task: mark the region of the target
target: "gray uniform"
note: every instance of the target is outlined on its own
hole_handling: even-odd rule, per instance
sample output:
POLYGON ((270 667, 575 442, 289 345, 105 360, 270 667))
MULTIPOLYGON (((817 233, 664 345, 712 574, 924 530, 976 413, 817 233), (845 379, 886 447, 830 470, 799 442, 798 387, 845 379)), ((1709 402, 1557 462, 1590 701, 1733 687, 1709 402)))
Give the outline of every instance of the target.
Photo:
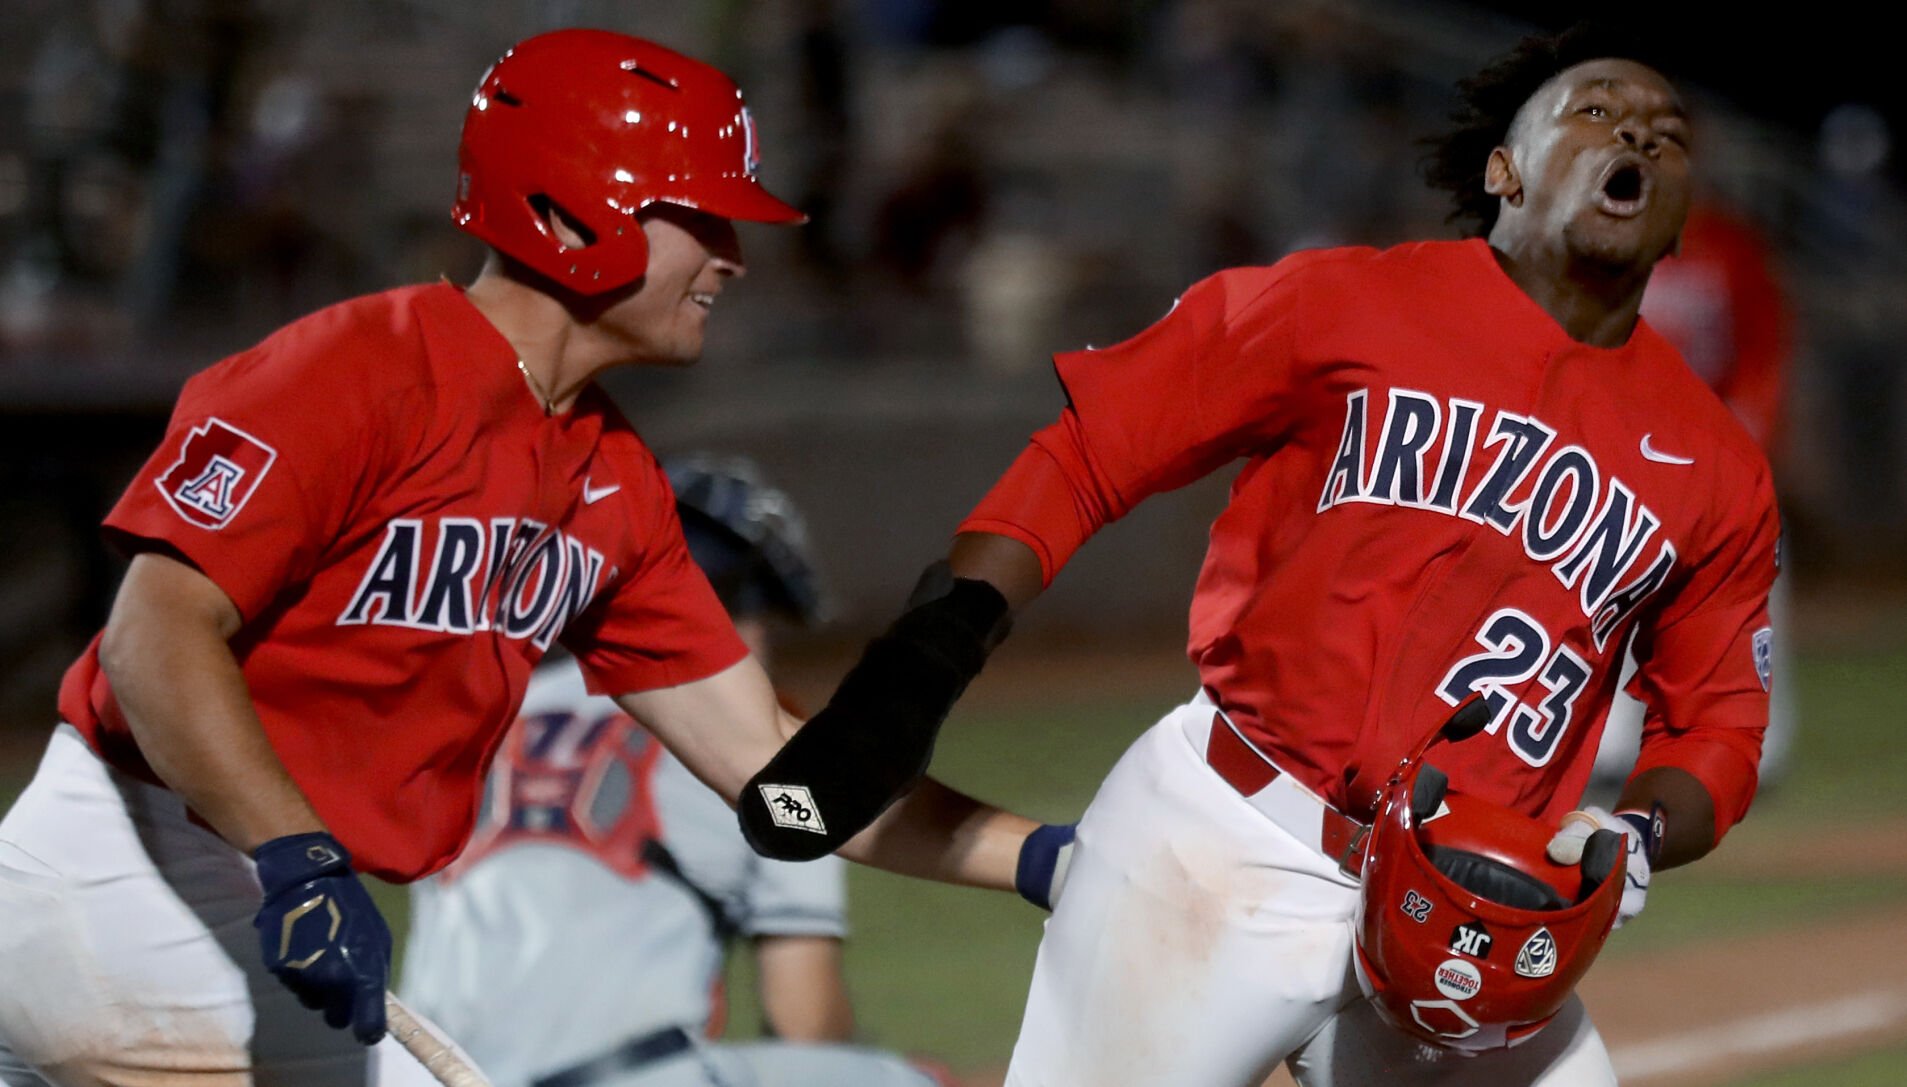
POLYGON ((730 809, 606 699, 588 697, 576 668, 568 664, 542 670, 531 683, 519 721, 497 758, 472 846, 444 875, 414 885, 412 929, 403 965, 403 998, 460 1042, 498 1087, 523 1087, 593 1062, 563 1083, 768 1087, 772 1085, 931 1085, 935 1080, 898 1058, 856 1046, 779 1044, 713 1045, 705 1042, 727 936, 844 936, 844 867, 837 857, 797 865, 760 859, 743 842, 730 809))

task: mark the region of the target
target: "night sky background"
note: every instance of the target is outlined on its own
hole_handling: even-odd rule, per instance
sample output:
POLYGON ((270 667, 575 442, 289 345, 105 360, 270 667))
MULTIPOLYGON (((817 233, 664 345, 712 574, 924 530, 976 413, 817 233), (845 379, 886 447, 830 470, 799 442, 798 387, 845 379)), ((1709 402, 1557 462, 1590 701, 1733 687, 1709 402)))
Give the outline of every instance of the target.
POLYGON ((1675 77, 1696 82, 1728 97, 1751 115, 1766 117, 1811 138, 1823 117, 1838 104, 1864 101, 1887 116, 1895 139, 1891 167, 1896 176, 1907 176, 1900 142, 1907 128, 1907 51, 1886 12, 1900 13, 1892 6, 1831 4, 1707 5, 1538 5, 1497 1, 1477 4, 1545 29, 1558 30, 1589 14, 1607 20, 1626 9, 1627 16, 1614 21, 1652 39, 1659 36, 1665 55, 1675 59, 1675 77))

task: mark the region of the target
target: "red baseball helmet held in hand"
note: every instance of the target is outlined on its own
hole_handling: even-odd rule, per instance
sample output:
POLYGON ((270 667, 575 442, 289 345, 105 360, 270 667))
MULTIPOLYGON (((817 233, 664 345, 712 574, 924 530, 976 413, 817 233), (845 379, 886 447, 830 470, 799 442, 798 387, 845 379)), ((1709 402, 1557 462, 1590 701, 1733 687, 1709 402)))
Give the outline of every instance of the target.
POLYGON ((1545 851, 1556 830, 1516 811, 1450 790, 1445 775, 1424 761, 1424 752, 1439 735, 1459 740, 1481 728, 1490 716, 1486 704, 1473 698, 1405 760, 1383 789, 1361 870, 1362 890, 1357 921, 1356 964, 1360 986, 1387 1023, 1439 1047, 1472 1053, 1515 1045, 1534 1035, 1560 1010, 1603 946, 1615 919, 1622 889, 1622 838, 1610 830, 1593 834, 1577 867, 1553 863, 1545 851))
POLYGON ((453 219, 466 232, 570 290, 590 296, 638 281, 646 269, 649 246, 634 216, 653 202, 669 202, 730 219, 778 223, 801 222, 805 215, 768 193, 756 179, 758 149, 754 125, 737 85, 712 66, 641 39, 602 30, 566 29, 531 37, 509 50, 485 73, 467 111, 459 152, 460 174, 453 219), (553 205, 583 229, 587 245, 568 248, 550 231, 544 214, 553 205))

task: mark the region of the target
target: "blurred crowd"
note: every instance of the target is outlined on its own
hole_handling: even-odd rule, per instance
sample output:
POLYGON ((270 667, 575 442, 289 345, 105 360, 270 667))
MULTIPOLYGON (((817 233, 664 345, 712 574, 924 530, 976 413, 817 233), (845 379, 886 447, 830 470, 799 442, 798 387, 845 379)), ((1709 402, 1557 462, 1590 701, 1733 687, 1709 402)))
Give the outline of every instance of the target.
MULTIPOLYGON (((469 277, 481 255, 447 224, 456 130, 471 79, 504 42, 558 23, 614 26, 709 56, 741 79, 761 126, 765 178, 813 215, 804 231, 745 235, 754 275, 718 333, 724 367, 799 374, 815 391, 871 373, 1040 375, 1049 351, 1136 332, 1190 281, 1225 264, 1268 263, 1296 248, 1450 235, 1442 203, 1416 180, 1421 138, 1439 127, 1452 80, 1529 28, 1457 3, 1020 0, 727 0, 665 5, 587 0, 84 0, 17 0, 0 19, 0 408, 14 412, 110 399, 131 412, 166 403, 183 375, 305 310, 404 280, 469 277)), ((1907 392, 1900 377, 1907 243, 1894 133, 1882 111, 1850 100, 1807 129, 1763 123, 1696 87, 1707 182, 1688 261, 1651 303, 1652 317, 1687 334, 1692 365, 1739 373, 1729 397, 1775 455, 1804 557, 1899 572, 1907 517, 1907 392)))

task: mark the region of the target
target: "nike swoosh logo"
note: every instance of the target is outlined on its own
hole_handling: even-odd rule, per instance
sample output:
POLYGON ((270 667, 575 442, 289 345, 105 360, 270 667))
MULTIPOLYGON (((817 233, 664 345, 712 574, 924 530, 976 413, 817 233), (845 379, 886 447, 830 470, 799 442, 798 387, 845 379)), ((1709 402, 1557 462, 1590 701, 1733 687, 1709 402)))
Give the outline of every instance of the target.
POLYGON ((1645 433, 1641 440, 1640 447, 1641 454, 1645 459, 1658 463, 1678 465, 1689 465, 1695 463, 1693 458, 1683 457, 1661 451, 1653 447, 1651 441, 1652 433, 1645 433))
POLYGON ((586 477, 583 492, 584 501, 586 505, 591 505, 604 498, 620 490, 620 484, 612 484, 599 489, 591 487, 589 478, 586 477))

